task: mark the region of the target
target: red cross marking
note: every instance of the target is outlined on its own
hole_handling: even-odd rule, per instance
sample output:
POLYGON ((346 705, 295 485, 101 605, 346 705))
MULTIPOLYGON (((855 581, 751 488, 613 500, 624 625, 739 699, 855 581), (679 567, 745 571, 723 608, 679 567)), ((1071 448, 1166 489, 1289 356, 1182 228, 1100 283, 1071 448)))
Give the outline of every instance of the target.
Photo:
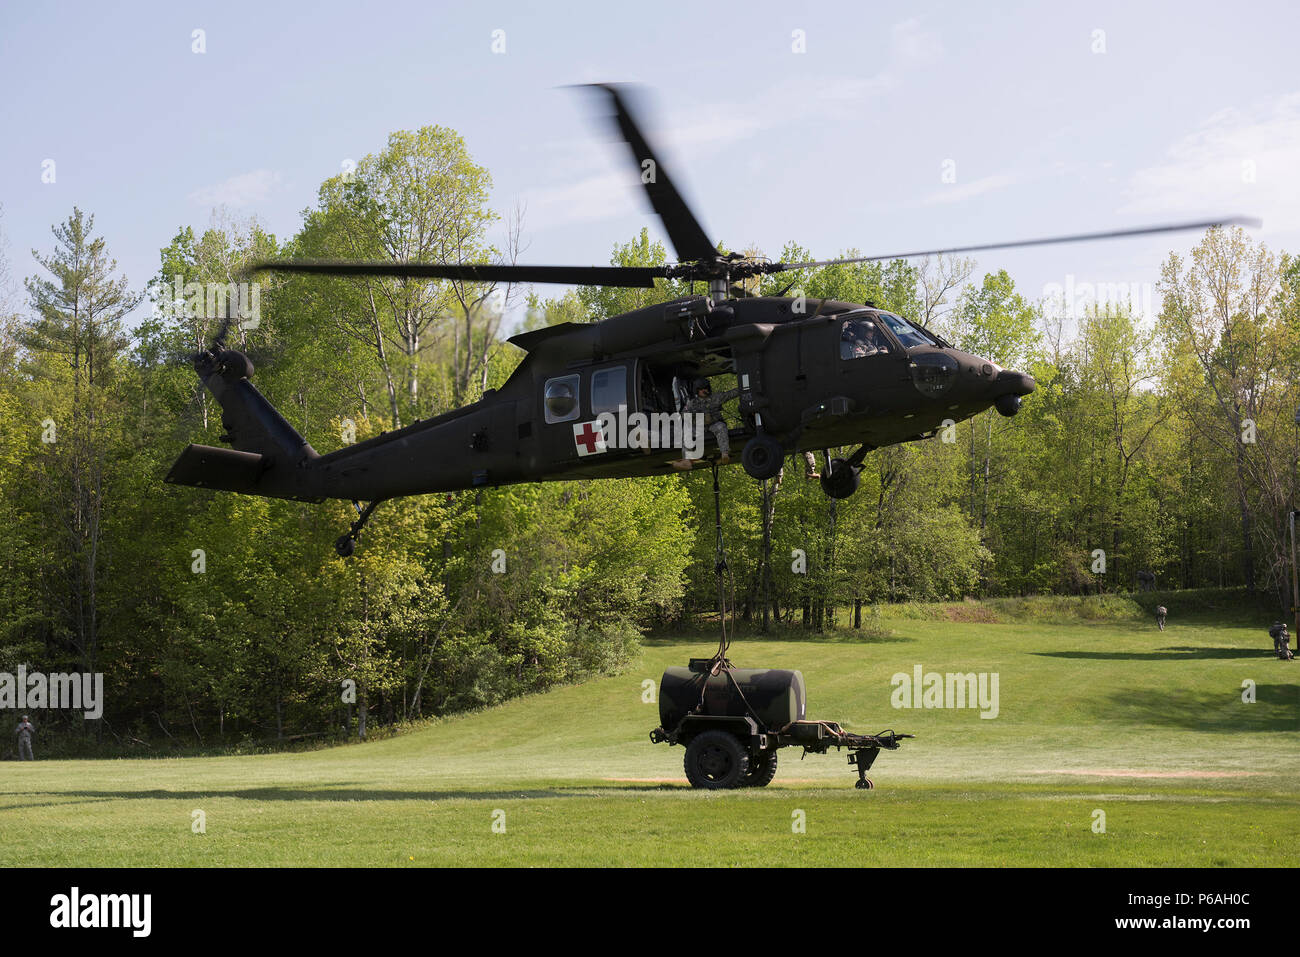
POLYGON ((592 454, 598 451, 598 446, 603 444, 603 433, 592 421, 582 424, 580 432, 575 426, 575 446, 585 446, 586 450, 585 454, 592 454))

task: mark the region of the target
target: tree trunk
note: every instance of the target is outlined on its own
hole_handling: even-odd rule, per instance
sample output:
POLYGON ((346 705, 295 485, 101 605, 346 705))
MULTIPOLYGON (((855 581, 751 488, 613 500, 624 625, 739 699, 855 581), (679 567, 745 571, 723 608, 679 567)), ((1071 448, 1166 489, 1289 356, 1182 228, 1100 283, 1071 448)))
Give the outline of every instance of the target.
POLYGON ((1247 589, 1253 593, 1256 587, 1253 549, 1252 518, 1247 493, 1248 481, 1244 473, 1244 455, 1239 442, 1236 447, 1236 464, 1238 499, 1241 521, 1244 571, 1247 589))

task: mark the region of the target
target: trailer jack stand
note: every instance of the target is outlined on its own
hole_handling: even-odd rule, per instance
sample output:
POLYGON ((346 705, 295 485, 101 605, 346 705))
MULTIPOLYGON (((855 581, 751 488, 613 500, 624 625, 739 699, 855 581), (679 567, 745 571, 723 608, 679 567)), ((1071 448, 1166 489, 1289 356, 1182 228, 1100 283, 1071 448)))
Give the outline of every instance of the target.
POLYGON ((848 756, 848 763, 852 766, 856 766, 859 778, 854 787, 860 789, 874 789, 873 781, 866 777, 866 773, 871 767, 880 751, 879 746, 860 749, 852 750, 848 756))

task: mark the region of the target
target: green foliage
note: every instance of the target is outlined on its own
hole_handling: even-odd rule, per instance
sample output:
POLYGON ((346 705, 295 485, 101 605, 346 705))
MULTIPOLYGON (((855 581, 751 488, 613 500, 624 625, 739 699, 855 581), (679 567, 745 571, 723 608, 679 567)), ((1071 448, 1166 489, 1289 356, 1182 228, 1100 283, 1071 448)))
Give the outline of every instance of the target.
MULTIPOLYGON (((354 517, 346 503, 308 505, 173 488, 160 481, 186 440, 219 445, 220 415, 185 363, 225 321, 207 306, 174 308, 178 288, 234 283, 251 261, 280 255, 488 262, 508 257, 491 240, 490 178, 455 131, 433 127, 397 134, 348 174, 325 181, 299 232, 283 244, 256 224, 217 217, 205 231, 182 226, 161 250, 149 315, 128 338, 122 319, 140 297, 116 271, 91 219, 75 209, 27 284, 29 315, 0 325, 0 667, 92 668, 106 673, 108 710, 100 726, 65 728, 123 749, 281 746, 396 727, 615 672, 637 656, 642 630, 718 615, 713 489, 709 470, 657 479, 555 482, 386 502, 349 562, 335 558, 331 542, 354 517), (59 439, 42 441, 47 420, 59 439)), ((794 627, 810 638, 862 611, 863 627, 842 629, 847 642, 905 640, 880 622, 882 605, 895 617, 967 622, 1137 621, 1160 599, 1176 613, 1230 609, 1234 593, 1172 592, 1172 588, 1245 586, 1270 593, 1239 605, 1245 614, 1274 616, 1286 584, 1286 514, 1294 498, 1300 397, 1300 266, 1232 234, 1210 233, 1187 262, 1173 255, 1164 269, 1165 308, 1154 331, 1121 308, 1095 308, 1066 336, 998 270, 959 290, 970 268, 950 262, 938 276, 905 261, 840 265, 763 278, 758 291, 865 303, 931 322, 963 348, 1036 376, 1038 388, 1013 420, 987 412, 927 440, 878 450, 866 458, 857 495, 830 501, 795 456, 780 477, 760 485, 736 467, 720 471, 728 593, 749 628, 794 627), (1140 570, 1154 573, 1162 591, 1130 595, 1140 570)), ((228 325, 227 338, 253 355, 260 388, 321 453, 463 404, 505 381, 521 358, 498 334, 504 307, 491 284, 260 275, 260 321, 228 325)), ((524 328, 590 321, 705 290, 662 280, 651 289, 580 288, 553 298, 529 296, 524 328)), ((617 265, 660 266, 669 255, 645 230, 611 254, 617 265)), ((810 251, 789 243, 780 258, 811 261, 810 251)))
POLYGON ((1014 289, 1014 283, 1005 270, 985 275, 980 288, 966 287, 956 310, 955 323, 950 335, 959 347, 974 354, 991 359, 1006 368, 1027 368, 1034 357, 1041 337, 1036 326, 1039 311, 1014 289))

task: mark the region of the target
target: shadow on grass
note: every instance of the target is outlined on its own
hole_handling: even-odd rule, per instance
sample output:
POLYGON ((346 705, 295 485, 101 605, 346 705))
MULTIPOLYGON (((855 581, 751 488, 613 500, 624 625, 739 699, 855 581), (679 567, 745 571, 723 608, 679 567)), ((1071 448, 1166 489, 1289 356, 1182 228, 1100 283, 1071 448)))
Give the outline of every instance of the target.
POLYGON ((684 781, 680 784, 665 782, 642 782, 578 785, 563 788, 501 789, 486 791, 463 790, 405 791, 382 789, 352 788, 316 790, 297 788, 264 787, 243 789, 189 790, 148 789, 136 790, 0 791, 0 798, 42 797, 71 799, 18 804, 0 810, 52 806, 115 800, 190 800, 230 798, 258 801, 320 801, 341 803, 371 801, 435 801, 460 799, 470 801, 529 800, 592 797, 598 792, 619 791, 629 792, 690 791, 690 786, 684 781))
MULTIPOLYGON (((1134 689, 1110 694, 1095 704, 1097 716, 1135 726, 1158 726, 1210 732, 1300 732, 1300 685, 1262 684, 1256 686, 1254 704, 1241 701, 1242 690, 1230 686, 1221 692, 1185 689, 1160 690, 1134 689)), ((1135 741, 1142 737, 1139 729, 1125 734, 1135 741)), ((1116 740, 1117 748, 1123 748, 1124 740, 1116 740)))
MULTIPOLYGON (((734 641, 745 642, 832 644, 864 645, 890 643, 915 643, 916 638, 897 634, 890 630, 876 631, 843 628, 819 632, 797 628, 766 633, 757 632, 750 634, 740 633, 732 637, 734 641)), ((704 651, 694 657, 708 657, 717 644, 717 636, 694 639, 687 636, 657 636, 642 639, 642 645, 651 648, 659 649, 697 643, 704 651)))
MULTIPOLYGON (((1277 661, 1269 649, 1173 646, 1150 652, 1060 651, 1031 653, 1038 656, 1086 660, 1130 660, 1153 661, 1206 659, 1256 659, 1277 661)), ((1289 664, 1278 661, 1280 667, 1289 664)))

